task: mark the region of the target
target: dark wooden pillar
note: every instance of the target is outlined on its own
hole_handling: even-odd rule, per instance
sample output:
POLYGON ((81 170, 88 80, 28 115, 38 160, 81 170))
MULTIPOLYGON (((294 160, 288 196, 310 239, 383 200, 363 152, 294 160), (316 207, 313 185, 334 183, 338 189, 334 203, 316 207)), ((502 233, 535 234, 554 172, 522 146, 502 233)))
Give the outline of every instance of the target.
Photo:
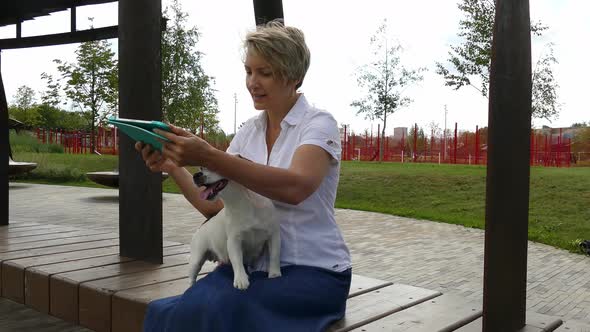
MULTIPOLYGON (((162 119, 161 108, 161 0, 119 0, 119 7, 119 113, 121 117, 149 120, 162 119)), ((119 162, 119 200, 120 206, 119 210, 120 250, 121 255, 158 263, 162 263, 162 194, 161 175, 149 172, 139 155, 134 149, 134 141, 121 134, 119 162)))
POLYGON ((254 7, 256 26, 278 18, 284 18, 282 0, 254 0, 254 7))
POLYGON ((525 326, 526 296, 528 212, 529 198, 529 151, 531 124, 531 51, 529 5, 529 0, 497 0, 490 77, 488 157, 486 195, 486 217, 483 318, 483 330, 488 332, 505 331, 516 331, 525 326))
MULTIPOLYGON (((1 163, 0 174, 1 193, 0 198, 0 225, 8 225, 9 221, 9 201, 8 196, 9 194, 8 173, 9 143, 8 116, 8 107, 0 69, 0 130, 1 134, 0 141, 0 151, 5 154, 4 161, 1 163)), ((1 49, 0 51, 0 59, 1 57, 1 49)))

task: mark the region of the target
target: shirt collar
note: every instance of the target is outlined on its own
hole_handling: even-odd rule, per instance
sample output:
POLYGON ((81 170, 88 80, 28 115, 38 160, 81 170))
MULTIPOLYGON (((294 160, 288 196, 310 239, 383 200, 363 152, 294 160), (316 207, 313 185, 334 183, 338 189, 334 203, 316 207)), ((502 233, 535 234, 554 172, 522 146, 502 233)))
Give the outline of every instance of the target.
MULTIPOLYGON (((306 112, 309 108, 309 104, 304 94, 300 94, 295 104, 287 114, 280 124, 282 128, 284 123, 288 125, 293 126, 297 125, 303 118, 306 112)), ((255 124, 259 130, 266 128, 267 115, 266 117, 266 111, 259 114, 255 121, 255 124)))

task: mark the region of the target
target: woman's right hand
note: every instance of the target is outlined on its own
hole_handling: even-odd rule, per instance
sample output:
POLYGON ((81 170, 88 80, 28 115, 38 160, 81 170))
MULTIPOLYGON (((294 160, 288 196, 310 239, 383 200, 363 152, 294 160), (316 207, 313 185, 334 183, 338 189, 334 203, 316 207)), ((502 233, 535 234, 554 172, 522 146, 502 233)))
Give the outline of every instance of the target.
POLYGON ((180 167, 170 160, 162 156, 162 154, 158 151, 153 149, 151 145, 140 142, 136 142, 135 149, 141 154, 142 158, 145 162, 147 167, 153 172, 164 172, 169 173, 180 167))

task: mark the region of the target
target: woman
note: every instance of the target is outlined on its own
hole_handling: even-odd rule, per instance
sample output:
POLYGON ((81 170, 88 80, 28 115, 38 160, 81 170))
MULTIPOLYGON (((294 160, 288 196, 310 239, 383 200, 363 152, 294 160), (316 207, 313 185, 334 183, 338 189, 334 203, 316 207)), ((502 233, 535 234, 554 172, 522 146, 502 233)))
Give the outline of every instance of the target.
POLYGON ((273 21, 248 34, 245 41, 245 56, 246 86, 252 97, 255 108, 263 112, 246 122, 235 136, 226 152, 217 150, 196 136, 174 126, 171 133, 159 132, 173 142, 164 145, 162 156, 148 146, 136 145, 151 171, 167 171, 178 184, 186 198, 206 217, 211 217, 223 208, 223 203, 204 201, 199 198, 200 190, 193 183, 191 174, 181 166, 190 165, 203 166, 256 192, 273 200, 278 211, 281 230, 281 265, 282 277, 267 279, 263 261, 250 268, 250 286, 245 292, 233 288, 233 273, 231 267, 222 265, 191 287, 181 296, 156 301, 149 306, 144 326, 146 331, 322 331, 333 322, 343 317, 351 278, 350 254, 334 218, 334 204, 339 176, 340 141, 337 123, 331 115, 310 105, 302 94, 297 92, 309 67, 310 55, 301 30, 273 21))

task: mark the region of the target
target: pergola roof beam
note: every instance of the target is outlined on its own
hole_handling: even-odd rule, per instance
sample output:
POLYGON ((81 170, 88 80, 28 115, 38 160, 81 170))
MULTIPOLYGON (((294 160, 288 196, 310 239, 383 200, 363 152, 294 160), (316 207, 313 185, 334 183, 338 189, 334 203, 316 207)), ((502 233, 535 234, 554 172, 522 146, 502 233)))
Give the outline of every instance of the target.
POLYGON ((118 1, 116 0, 34 0, 20 0, 16 1, 0 1, 0 26, 10 25, 27 20, 30 20, 40 16, 45 16, 54 12, 63 11, 75 7, 108 3, 118 1))
POLYGON ((5 39, 0 40, 0 50, 25 48, 56 45, 85 42, 88 41, 105 39, 116 38, 118 37, 118 26, 110 26, 106 27, 63 33, 47 35, 35 36, 21 38, 5 39))

